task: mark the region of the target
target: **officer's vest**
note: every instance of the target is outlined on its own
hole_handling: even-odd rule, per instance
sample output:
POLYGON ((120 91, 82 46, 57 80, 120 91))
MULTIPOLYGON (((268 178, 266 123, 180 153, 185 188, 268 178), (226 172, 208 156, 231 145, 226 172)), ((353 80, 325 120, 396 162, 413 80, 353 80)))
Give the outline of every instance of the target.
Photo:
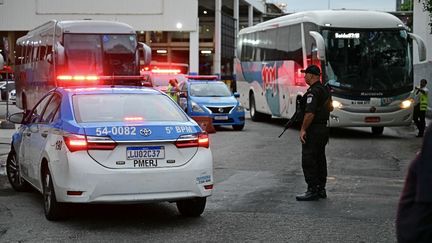
POLYGON ((169 85, 167 89, 167 92, 166 92, 173 100, 177 102, 178 101, 178 97, 177 92, 173 91, 172 92, 173 86, 169 85))
POLYGON ((425 94, 421 93, 420 96, 420 110, 422 111, 426 111, 428 106, 428 98, 427 94, 425 94))

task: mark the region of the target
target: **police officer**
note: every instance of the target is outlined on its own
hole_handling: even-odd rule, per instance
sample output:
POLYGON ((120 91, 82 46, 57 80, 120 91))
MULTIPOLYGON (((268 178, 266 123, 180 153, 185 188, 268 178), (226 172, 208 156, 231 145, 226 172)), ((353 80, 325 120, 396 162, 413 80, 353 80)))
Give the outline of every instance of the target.
POLYGON ((170 78, 169 83, 166 93, 175 101, 178 102, 178 93, 180 90, 177 79, 171 79, 170 78))
POLYGON ((415 103, 413 115, 413 119, 418 129, 418 133, 417 137, 423 137, 423 135, 425 128, 425 115, 428 105, 428 90, 426 86, 427 84, 427 80, 423 78, 420 82, 420 87, 415 87, 414 96, 415 94, 415 103))
POLYGON ((331 102, 331 96, 329 91, 321 84, 320 77, 320 68, 315 65, 311 65, 301 72, 305 73, 305 81, 310 86, 302 99, 302 108, 304 116, 300 132, 300 138, 302 145, 302 166, 306 182, 308 187, 306 192, 295 197, 299 201, 312 201, 327 197, 325 188, 327 173, 327 165, 325 151, 325 147, 328 142, 329 136, 329 129, 326 124, 329 118, 331 102))

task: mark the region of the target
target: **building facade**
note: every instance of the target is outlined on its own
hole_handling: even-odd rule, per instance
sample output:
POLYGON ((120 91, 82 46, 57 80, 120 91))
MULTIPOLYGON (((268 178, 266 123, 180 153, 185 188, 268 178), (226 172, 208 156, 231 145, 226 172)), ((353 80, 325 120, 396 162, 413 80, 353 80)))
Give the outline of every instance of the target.
MULTIPOLYGON (((419 63, 418 60, 418 56, 416 44, 414 44, 414 76, 415 84, 418 85, 421 79, 425 78, 428 82, 427 86, 429 90, 432 90, 432 26, 429 25, 431 19, 429 13, 423 10, 423 1, 414 1, 414 8, 413 33, 418 35, 423 39, 426 46, 427 52, 427 57, 425 62, 419 63)), ((428 111, 429 115, 432 115, 431 109, 432 105, 432 95, 429 93, 429 106, 428 111)))

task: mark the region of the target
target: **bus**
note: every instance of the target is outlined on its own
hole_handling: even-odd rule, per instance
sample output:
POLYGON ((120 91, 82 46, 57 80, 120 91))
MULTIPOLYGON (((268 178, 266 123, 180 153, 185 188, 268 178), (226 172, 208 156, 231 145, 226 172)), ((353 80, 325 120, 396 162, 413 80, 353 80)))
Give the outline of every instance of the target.
POLYGON ((17 57, 15 61, 16 99, 16 105, 26 111, 32 108, 39 99, 51 89, 60 86, 110 84, 145 85, 145 81, 140 74, 140 59, 144 59, 144 63, 151 63, 151 50, 146 44, 137 42, 136 31, 130 26, 123 23, 112 21, 82 20, 58 21, 52 20, 30 31, 24 36, 18 39, 16 43, 16 51, 17 57))
POLYGON ((413 89, 413 68, 412 39, 417 43, 420 61, 426 61, 426 49, 424 43, 419 36, 408 32, 407 27, 396 17, 385 12, 353 10, 324 10, 301 12, 276 18, 239 31, 237 54, 235 65, 237 76, 237 87, 242 105, 249 109, 252 121, 265 119, 274 116, 290 119, 296 111, 296 103, 308 88, 301 70, 312 64, 318 65, 322 71, 321 77, 332 93, 334 109, 330 116, 329 127, 371 127, 374 134, 382 134, 385 126, 402 126, 411 124, 413 105, 410 94, 413 89))

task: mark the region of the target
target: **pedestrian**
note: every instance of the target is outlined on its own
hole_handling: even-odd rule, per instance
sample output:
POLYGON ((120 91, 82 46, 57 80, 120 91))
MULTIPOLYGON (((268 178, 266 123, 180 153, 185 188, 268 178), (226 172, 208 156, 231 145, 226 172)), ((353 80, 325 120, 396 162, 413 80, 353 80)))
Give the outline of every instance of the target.
POLYGON ((421 151, 417 155, 410 165, 408 171, 405 181, 405 183, 399 202, 396 220, 396 227, 397 239, 399 243, 412 242, 420 243, 423 242, 432 242, 432 129, 430 123, 425 134, 421 151))
POLYGON ((301 72, 305 73, 305 81, 310 86, 302 99, 301 105, 304 116, 300 132, 300 138, 302 145, 302 166, 305 179, 307 186, 307 192, 296 196, 296 200, 301 201, 312 201, 327 197, 325 188, 327 177, 327 164, 325 152, 325 148, 329 139, 329 129, 327 125, 331 108, 331 95, 327 88, 323 86, 320 80, 320 68, 315 65, 311 65, 301 72))
POLYGON ((425 128, 425 116, 428 105, 428 90, 426 86, 427 84, 427 80, 423 78, 420 82, 420 87, 416 86, 414 91, 415 103, 413 115, 413 119, 418 129, 418 133, 417 137, 423 137, 423 135, 425 128))
POLYGON ((170 78, 169 83, 166 93, 175 101, 178 102, 178 93, 180 90, 179 88, 177 79, 171 79, 170 78))

